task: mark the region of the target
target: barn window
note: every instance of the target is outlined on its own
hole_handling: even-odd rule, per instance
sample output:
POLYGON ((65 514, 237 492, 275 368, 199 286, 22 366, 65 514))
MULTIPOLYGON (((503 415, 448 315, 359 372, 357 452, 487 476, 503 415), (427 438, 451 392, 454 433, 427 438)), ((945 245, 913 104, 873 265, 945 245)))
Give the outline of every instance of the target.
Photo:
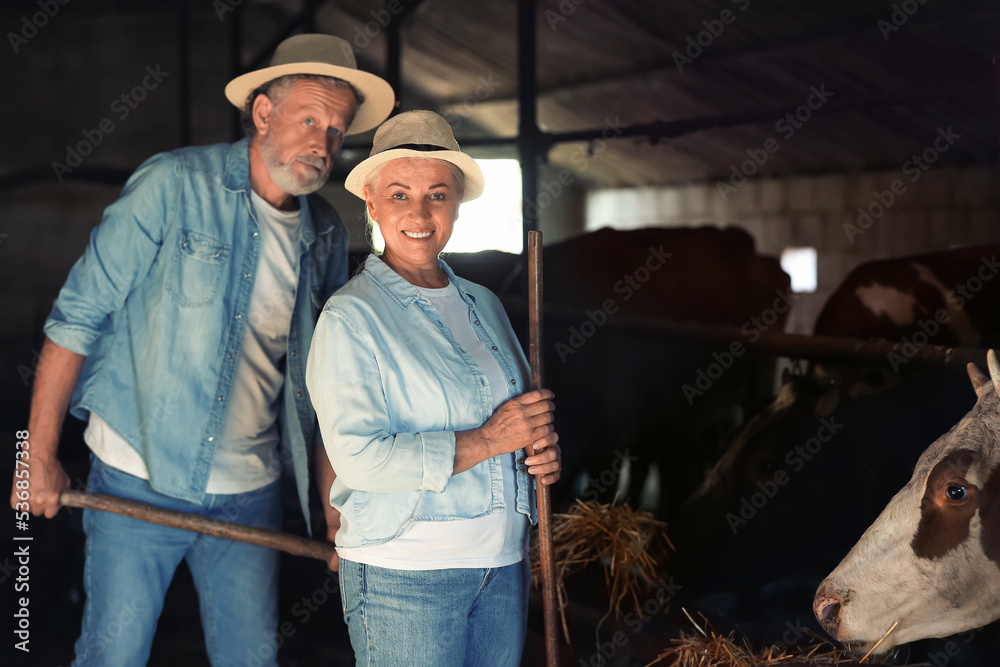
POLYGON ((814 247, 786 247, 782 253, 780 262, 782 269, 791 277, 791 287, 793 292, 815 292, 817 288, 817 253, 814 247))
MULTIPOLYGON (((460 208, 460 216, 455 224, 453 234, 446 248, 447 252, 475 252, 483 250, 499 250, 519 254, 522 250, 521 171, 518 160, 512 159, 477 159, 484 176, 485 186, 483 195, 475 200, 462 204, 460 208)), ((384 248, 384 242, 376 226, 373 232, 373 244, 379 252, 384 248)))

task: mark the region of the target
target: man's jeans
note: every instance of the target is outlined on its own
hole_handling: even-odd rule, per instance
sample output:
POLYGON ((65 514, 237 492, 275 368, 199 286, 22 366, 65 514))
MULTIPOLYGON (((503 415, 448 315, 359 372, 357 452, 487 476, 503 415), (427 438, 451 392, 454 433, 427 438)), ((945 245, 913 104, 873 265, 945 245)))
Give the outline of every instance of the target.
MULTIPOLYGON (((164 527, 115 514, 86 509, 82 518, 86 535, 84 583, 87 596, 80 639, 76 641, 74 666, 146 666, 167 588, 181 559, 186 559, 197 588, 208 656, 214 667, 240 665, 277 665, 273 641, 277 626, 277 573, 278 553, 274 550, 164 527)), ((147 481, 108 466, 93 456, 88 490, 238 523, 274 529, 280 528, 281 513, 278 481, 244 494, 207 495, 202 505, 179 500, 152 491, 147 481)))
POLYGON ((341 559, 339 573, 342 601, 358 667, 515 667, 519 665, 525 637, 530 574, 527 560, 503 568, 478 569, 472 568, 414 571, 390 569, 357 563, 341 559))

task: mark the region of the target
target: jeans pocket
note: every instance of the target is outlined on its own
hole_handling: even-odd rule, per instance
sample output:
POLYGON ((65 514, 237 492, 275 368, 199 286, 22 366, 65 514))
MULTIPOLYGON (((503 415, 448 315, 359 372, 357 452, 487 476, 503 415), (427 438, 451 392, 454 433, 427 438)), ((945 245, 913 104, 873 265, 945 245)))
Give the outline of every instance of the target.
POLYGON ((187 307, 207 306, 214 300, 223 272, 231 250, 231 246, 209 236, 181 228, 169 273, 167 287, 170 294, 179 305, 187 307))

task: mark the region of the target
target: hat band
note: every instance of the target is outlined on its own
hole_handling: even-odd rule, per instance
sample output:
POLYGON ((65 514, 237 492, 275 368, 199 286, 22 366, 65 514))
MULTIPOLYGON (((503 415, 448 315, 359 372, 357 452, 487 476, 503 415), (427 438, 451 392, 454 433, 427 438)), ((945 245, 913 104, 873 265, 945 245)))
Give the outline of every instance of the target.
POLYGON ((449 150, 448 148, 431 144, 401 144, 385 150, 406 149, 427 152, 444 151, 449 150))

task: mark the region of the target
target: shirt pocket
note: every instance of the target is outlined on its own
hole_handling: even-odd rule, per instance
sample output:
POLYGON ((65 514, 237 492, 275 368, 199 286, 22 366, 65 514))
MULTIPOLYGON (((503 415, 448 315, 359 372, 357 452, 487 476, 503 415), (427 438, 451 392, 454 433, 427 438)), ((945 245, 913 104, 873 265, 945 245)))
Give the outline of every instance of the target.
POLYGON ((175 302, 182 306, 189 307, 207 306, 214 300, 219 286, 225 265, 232 247, 209 236, 185 229, 181 229, 171 265, 167 285, 168 290, 175 302))

